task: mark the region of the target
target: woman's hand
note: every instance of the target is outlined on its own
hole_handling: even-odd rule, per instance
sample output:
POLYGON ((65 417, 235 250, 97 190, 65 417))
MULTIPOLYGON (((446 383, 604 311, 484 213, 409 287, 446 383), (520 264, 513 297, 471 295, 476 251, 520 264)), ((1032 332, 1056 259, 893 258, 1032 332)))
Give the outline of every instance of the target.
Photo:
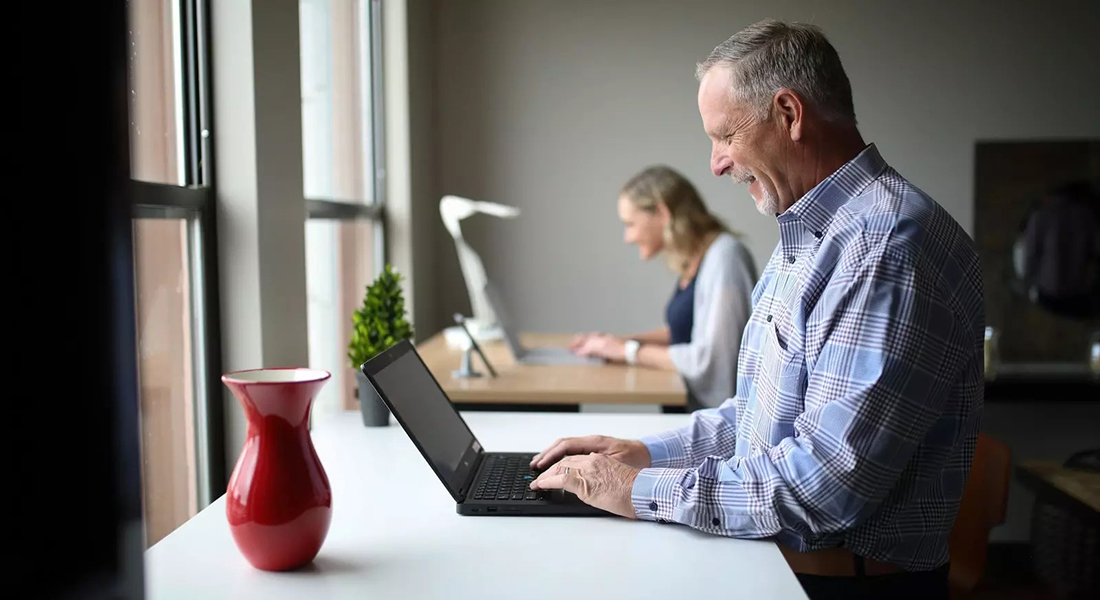
POLYGON ((609 361, 618 362, 625 362, 625 344, 623 340, 611 335, 594 335, 585 340, 583 344, 577 349, 573 351, 580 356, 599 357, 609 361))
POLYGON ((570 343, 568 347, 570 351, 577 353, 579 349, 583 347, 590 338, 607 335, 601 332, 590 332, 576 335, 570 343))

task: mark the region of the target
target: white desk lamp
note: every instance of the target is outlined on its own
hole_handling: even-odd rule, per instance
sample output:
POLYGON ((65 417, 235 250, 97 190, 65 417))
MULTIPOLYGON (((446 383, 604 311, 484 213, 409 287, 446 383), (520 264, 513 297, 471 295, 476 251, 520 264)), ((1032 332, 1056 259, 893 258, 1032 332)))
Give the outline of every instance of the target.
MULTIPOLYGON (((476 339, 495 339, 501 337, 496 316, 484 294, 487 277, 483 264, 479 256, 464 240, 460 226, 460 221, 475 214, 485 214, 502 218, 516 218, 520 212, 517 208, 491 202, 477 201, 455 196, 449 195, 442 198, 439 208, 443 223, 454 240, 461 269, 467 288, 474 317, 466 320, 466 325, 476 339)), ((464 335, 461 331, 453 332, 448 331, 448 337, 464 335)))

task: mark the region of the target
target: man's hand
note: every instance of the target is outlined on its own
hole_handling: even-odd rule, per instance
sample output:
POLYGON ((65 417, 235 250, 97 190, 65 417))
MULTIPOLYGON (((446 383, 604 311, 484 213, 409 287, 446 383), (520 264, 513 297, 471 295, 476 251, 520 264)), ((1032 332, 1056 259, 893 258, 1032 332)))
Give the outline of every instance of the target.
POLYGON ((632 519, 637 518, 632 503, 632 489, 639 470, 603 454, 592 453, 584 456, 567 456, 539 476, 530 486, 532 490, 545 490, 562 489, 575 494, 587 504, 614 514, 632 519))
POLYGON ((602 358, 614 362, 625 362, 625 342, 617 337, 610 335, 589 336, 579 347, 574 350, 575 354, 582 356, 602 358))
POLYGON ((605 455, 638 470, 651 466, 651 458, 645 444, 637 440, 627 440, 604 436, 594 436, 576 437, 558 439, 545 450, 534 457, 530 465, 533 469, 540 470, 545 469, 561 460, 564 456, 594 453, 605 455))

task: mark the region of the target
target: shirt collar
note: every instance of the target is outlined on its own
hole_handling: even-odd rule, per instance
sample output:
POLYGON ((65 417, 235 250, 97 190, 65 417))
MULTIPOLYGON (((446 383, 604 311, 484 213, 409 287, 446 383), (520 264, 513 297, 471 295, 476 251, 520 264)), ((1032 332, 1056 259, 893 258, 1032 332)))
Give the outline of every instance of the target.
POLYGON ((777 218, 782 230, 784 224, 798 222, 809 232, 818 238, 823 236, 839 208, 852 198, 856 196, 882 173, 887 165, 872 142, 857 155, 819 183, 777 218))

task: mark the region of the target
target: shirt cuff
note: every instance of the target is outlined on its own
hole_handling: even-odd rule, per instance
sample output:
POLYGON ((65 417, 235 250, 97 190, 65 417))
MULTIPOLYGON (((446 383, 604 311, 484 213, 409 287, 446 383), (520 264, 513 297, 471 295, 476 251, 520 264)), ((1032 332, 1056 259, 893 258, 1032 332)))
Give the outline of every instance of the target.
POLYGON ((649 453, 651 463, 650 466, 655 468, 670 467, 675 455, 682 455, 682 452, 675 452, 673 448, 670 448, 670 443, 679 445, 680 441, 678 437, 658 436, 647 436, 639 439, 646 447, 649 453))
POLYGON ((635 511, 635 515, 638 519, 662 522, 672 521, 677 493, 677 487, 689 469, 647 468, 640 471, 634 482, 632 490, 632 503, 635 511))

